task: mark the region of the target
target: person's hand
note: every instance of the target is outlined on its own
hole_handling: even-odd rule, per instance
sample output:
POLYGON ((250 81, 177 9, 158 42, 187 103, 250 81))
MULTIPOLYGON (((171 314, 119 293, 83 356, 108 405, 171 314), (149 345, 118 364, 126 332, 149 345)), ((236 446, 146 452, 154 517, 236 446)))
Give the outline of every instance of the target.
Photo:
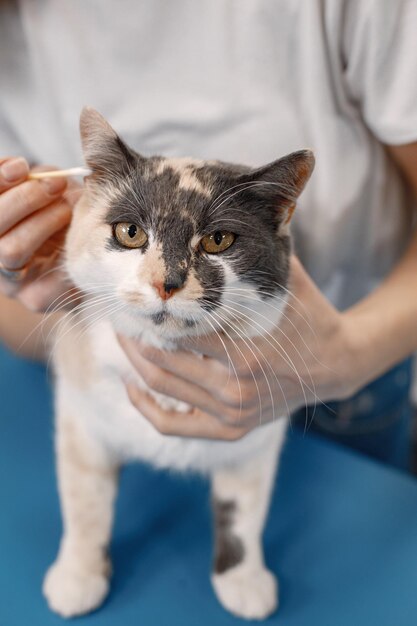
POLYGON ((231 440, 240 438, 252 429, 290 412, 306 404, 347 397, 360 384, 355 375, 355 356, 349 323, 346 316, 340 313, 329 303, 310 279, 297 259, 292 258, 291 294, 281 325, 263 337, 236 339, 223 335, 187 340, 177 352, 162 351, 123 337, 119 340, 132 364, 149 387, 155 391, 188 403, 194 408, 188 413, 163 410, 152 397, 132 383, 126 385, 131 402, 162 434, 231 440))
MULTIPOLYGON (((66 178, 54 178, 39 180, 28 180, 29 168, 25 158, 15 158, 0 159, 0 292, 9 297, 17 298, 29 309, 39 311, 45 310, 70 287, 59 267, 59 259, 66 231, 72 216, 72 208, 78 197, 81 188, 74 183, 68 184, 66 178)), ((52 168, 33 168, 38 171, 52 168)))

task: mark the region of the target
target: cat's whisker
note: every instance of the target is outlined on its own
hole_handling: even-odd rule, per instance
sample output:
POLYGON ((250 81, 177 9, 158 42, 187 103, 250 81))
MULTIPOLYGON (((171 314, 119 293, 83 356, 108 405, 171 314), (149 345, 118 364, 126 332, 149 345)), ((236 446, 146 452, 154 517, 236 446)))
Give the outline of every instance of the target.
MULTIPOLYGON (((222 344, 228 359, 228 361, 233 370, 238 385, 239 393, 239 415, 241 415, 242 411, 243 404, 242 399, 242 393, 240 381, 235 365, 220 334, 216 330, 214 324, 213 326, 207 318, 206 322, 207 321, 216 333, 219 339, 222 344)), ((230 337, 221 324, 220 323, 220 327, 227 337, 231 338, 230 337)), ((207 311, 208 316, 218 323, 211 313, 207 311)), ((235 342, 232 340, 233 344, 236 346, 235 342)), ((229 369, 229 379, 230 377, 230 367, 229 369)))
POLYGON ((234 314, 239 313, 237 314, 248 319, 250 324, 255 324, 261 331, 263 337, 273 350, 279 354, 294 373, 298 379, 303 395, 306 411, 308 406, 307 397, 304 389, 304 385, 316 398, 315 390, 311 389, 299 374, 297 369, 287 352, 263 326, 250 317, 238 310, 227 305, 222 306, 227 310, 231 310, 234 314), (271 337, 276 345, 274 346, 268 338, 269 335, 271 337))
MULTIPOLYGON (((297 373, 296 369, 293 363, 288 354, 283 347, 276 338, 255 319, 236 308, 229 305, 223 304, 223 308, 230 310, 233 314, 237 314, 247 319, 249 324, 256 326, 258 330, 254 329, 257 334, 259 334, 259 329, 261 332, 263 337, 266 338, 266 336, 271 337, 272 341, 273 341, 277 348, 281 349, 285 354, 286 358, 290 359, 291 365, 295 373, 297 373)), ((280 331, 285 337, 292 345, 297 352, 298 350, 291 341, 279 327, 280 326, 275 327, 280 330, 280 331)), ((270 321, 269 319, 257 312, 256 315, 264 319, 268 322, 270 321)), ((305 361, 304 364, 308 372, 308 370, 305 361)), ((312 390, 306 385, 310 392, 312 390)), ((303 357, 299 354, 300 358, 303 357)), ((243 307, 245 305, 239 305, 243 307)))
POLYGON ((44 314, 47 315, 57 312, 65 308, 65 306, 69 306, 72 302, 80 298, 80 293, 78 289, 72 285, 63 293, 59 296, 49 305, 44 314))
MULTIPOLYGON (((279 294, 270 293, 271 297, 279 298, 285 303, 285 307, 291 308, 303 321, 311 332, 315 339, 318 340, 318 337, 316 332, 312 326, 308 321, 293 304, 286 299, 280 298, 279 294)), ((288 320, 297 331, 307 348, 311 354, 315 359, 317 363, 332 373, 337 374, 337 371, 317 358, 317 357, 311 350, 305 342, 302 336, 290 318, 283 313, 284 317, 288 320)), ((276 282, 280 289, 281 289, 288 293, 289 297, 294 299, 303 307, 305 311, 310 314, 304 305, 291 291, 280 284, 276 282)), ((272 307, 272 304, 267 301, 262 301, 266 304, 272 307)), ((248 290, 242 289, 243 293, 248 290)), ((231 290, 228 289, 228 292, 231 293, 231 290)))
POLYGON ((209 315, 214 322, 214 326, 206 318, 205 320, 209 325, 211 329, 213 329, 215 334, 218 338, 224 348, 228 363, 228 377, 226 382, 226 386, 228 385, 230 380, 232 371, 236 378, 237 376, 237 372, 235 368, 233 360, 221 335, 216 328, 216 324, 218 325, 221 331, 223 331, 223 328, 219 321, 215 319, 211 313, 207 311, 206 313, 209 315))
MULTIPOLYGON (((233 338, 226 330, 221 322, 221 321, 226 322, 230 327, 230 320, 224 318, 220 315, 218 310, 209 313, 208 311, 205 312, 215 319, 216 314, 219 319, 216 320, 219 324, 222 330, 227 336, 233 344, 235 348, 239 353, 242 357, 246 363, 250 371, 254 381, 256 387, 258 392, 258 397, 261 410, 261 398, 259 388, 257 383, 256 378, 245 355, 233 338)), ((235 368, 234 366, 234 372, 239 384, 240 382, 235 368)), ((230 357, 230 361, 233 365, 233 362, 230 357)), ((253 355, 255 358, 256 360, 256 355, 253 355)))
POLYGON ((291 202, 295 202, 297 198, 294 195, 294 191, 289 186, 282 183, 267 181, 247 181, 233 186, 226 190, 215 199, 209 209, 209 218, 217 210, 232 198, 238 194, 254 187, 265 186, 269 185, 271 186, 278 187, 284 192, 279 195, 281 195, 291 202), (223 200, 218 204, 214 204, 217 200, 217 202, 221 199, 223 200), (221 198, 227 193, 230 193, 225 198, 221 198), (234 194, 229 192, 234 191, 234 194))
MULTIPOLYGON (((265 362, 268 368, 276 382, 281 392, 287 411, 286 415, 288 416, 290 423, 292 429, 291 418, 291 414, 286 395, 283 388, 281 383, 272 366, 269 362, 264 356, 260 348, 247 333, 247 328, 239 321, 235 318, 233 318, 235 323, 239 323, 241 331, 245 335, 247 339, 254 347, 261 356, 265 362)), ((270 388, 269 381, 264 374, 268 384, 269 390, 270 388)), ((275 407, 273 403, 273 410, 275 415, 275 407)), ((270 399, 273 401, 273 397, 270 399)))
MULTIPOLYGON (((266 295, 274 299, 278 299, 284 303, 285 307, 291 308, 303 321, 315 337, 317 337, 317 334, 314 329, 306 318, 302 314, 287 298, 283 298, 279 293, 275 292, 270 292, 262 291, 262 295, 266 295)), ((248 290, 244 288, 236 288, 238 287, 230 288, 228 286, 227 291, 229 293, 235 292, 239 295, 248 294, 248 290)), ((288 290, 283 287, 278 283, 276 283, 279 287, 288 293, 290 297, 294 297, 292 293, 288 290)), ((266 300, 261 301, 274 309, 275 308, 272 303, 266 300)))
POLYGON ((97 324, 102 321, 107 319, 108 320, 115 314, 120 312, 126 310, 127 306, 126 303, 118 302, 113 304, 113 308, 109 307, 97 312, 97 317, 95 317, 93 313, 90 318, 88 323, 83 327, 81 324, 81 329, 76 338, 76 341, 80 341, 93 325, 97 324))
MULTIPOLYGON (((240 302, 236 302, 227 298, 223 298, 223 302, 228 302, 233 305, 238 306, 247 310, 260 317, 268 322, 271 321, 266 316, 250 307, 245 305, 240 302)), ((296 351, 302 360, 303 357, 294 343, 284 332, 278 323, 275 327, 281 334, 284 334, 285 338, 289 341, 291 345, 296 351)), ((305 346, 310 352, 313 357, 315 356, 311 351, 309 347, 304 340, 301 334, 295 326, 293 325, 299 336, 305 346)), ((283 317, 287 319, 292 323, 287 317, 284 312, 279 310, 278 308, 274 307, 280 314, 283 317)), ((250 316, 244 316, 253 321, 255 321, 250 316)), ((305 365, 304 359, 303 364, 305 365)), ((237 311, 239 309, 234 309, 237 311)))
POLYGON ((240 220, 233 218, 215 218, 213 221, 213 229, 214 231, 218 229, 220 223, 226 223, 229 228, 231 226, 228 226, 234 223, 235 223, 240 227, 244 226, 250 229, 252 228, 252 225, 248 222, 241 220, 240 220))
POLYGON ((32 285, 34 285, 43 279, 50 274, 56 272, 62 271, 63 267, 59 264, 55 264, 55 265, 47 270, 46 270, 39 275, 32 281, 32 285))
MULTIPOLYGON (((47 315, 69 307, 73 302, 77 302, 81 298, 85 299, 86 293, 81 292, 73 285, 62 294, 61 294, 49 305, 44 314, 47 315)), ((101 284, 97 287, 94 283, 89 289, 93 289, 96 288, 97 293, 101 293, 104 286, 112 287, 111 282, 107 285, 101 284)))
POLYGON ((287 287, 281 283, 277 281, 270 279, 268 272, 258 269, 253 270, 254 275, 259 274, 263 274, 269 277, 269 282, 276 285, 280 289, 284 291, 300 305, 303 309, 308 317, 311 319, 311 315, 309 311, 303 302, 287 287))
MULTIPOLYGON (((308 366, 300 351, 294 343, 285 333, 279 325, 275 327, 289 342, 301 360, 309 376, 314 396, 314 406, 313 415, 315 411, 317 402, 316 397, 317 399, 316 389, 314 381, 308 366)), ((233 307, 226 305, 227 308, 240 313, 253 324, 254 323, 261 328, 262 336, 265 337, 265 335, 269 336, 280 349, 288 356, 286 351, 273 335, 265 329, 252 317, 241 312, 233 307)), ((268 322, 270 321, 267 317, 260 313, 255 311, 249 307, 239 303, 239 306, 255 314, 268 322)), ((298 372, 295 367, 295 366, 291 360, 291 364, 294 365, 294 370, 298 377, 298 372)), ((236 302, 226 299, 224 300, 234 304, 236 302)), ((306 410, 306 420, 307 416, 308 407, 307 409, 307 402, 305 406, 306 410)), ((310 390, 309 386, 306 388, 310 390)), ((271 345, 269 341, 267 342, 271 345)))
POLYGON ((16 349, 16 352, 19 353, 30 339, 36 334, 39 329, 40 331, 41 337, 38 337, 36 344, 38 348, 40 339, 42 339, 43 344, 47 345, 44 340, 43 333, 43 327, 47 321, 54 313, 51 313, 47 315, 43 314, 41 319, 32 329, 25 337, 16 349))
MULTIPOLYGON (((224 343, 222 342, 224 347, 227 360, 228 368, 228 374, 226 382, 226 387, 229 383, 231 378, 232 368, 232 360, 228 351, 224 343)), ((221 340, 221 336, 216 328, 209 324, 209 328, 203 332, 205 337, 211 339, 212 343, 214 338, 213 335, 213 330, 217 337, 221 340)), ((208 320, 204 320, 208 323, 208 320)), ((197 340, 197 337, 193 338, 197 340)))
MULTIPOLYGON (((249 183, 245 182, 247 183, 242 183, 234 186, 228 191, 231 191, 239 187, 240 188, 226 196, 222 201, 217 204, 212 204, 209 208, 208 217, 211 218, 213 214, 221 208, 225 203, 229 201, 238 194, 254 186, 254 183, 249 183)), ((223 194, 220 195, 219 200, 220 198, 223 194)))
MULTIPOLYGON (((286 409, 286 414, 288 418, 292 429, 291 416, 291 412, 288 403, 287 398, 281 383, 272 366, 267 359, 263 357, 266 364, 268 368, 275 380, 279 388, 285 403, 286 409)), ((254 345, 259 353, 259 354, 263 356, 263 354, 259 347, 255 343, 252 338, 248 336, 248 339, 252 345, 254 345)), ((273 411, 275 416, 275 406, 273 406, 273 411)))
MULTIPOLYGON (((334 413, 333 409, 317 395, 314 380, 308 367, 302 355, 293 343, 279 326, 277 327, 287 340, 291 343, 301 359, 311 381, 312 388, 303 380, 300 377, 291 359, 290 358, 291 364, 295 369, 293 369, 299 379, 300 385, 303 389, 303 385, 312 393, 314 402, 312 416, 310 420, 310 425, 312 422, 317 409, 317 401, 324 406, 330 411, 334 413)), ((263 335, 267 334, 273 339, 275 344, 284 351, 286 355, 289 358, 288 354, 276 339, 250 316, 246 316, 244 313, 237 311, 239 313, 245 317, 247 317, 250 323, 256 323, 261 329, 263 335)), ((308 405, 305 398, 306 415, 306 424, 304 432, 310 427, 307 426, 308 416, 308 405)), ((316 360, 320 365, 321 363, 317 358, 316 360)), ((285 360, 289 366, 290 365, 285 357, 285 360)), ((263 317, 268 321, 270 321, 262 315, 260 316, 263 317)), ((228 305, 224 305, 226 309, 228 305)), ((305 397, 304 390, 303 392, 304 398, 305 397)), ((236 311, 236 309, 232 310, 236 311)))
POLYGON ((65 294, 60 294, 48 307, 43 313, 40 321, 33 327, 31 331, 24 339, 18 347, 16 352, 19 352, 30 339, 38 330, 38 329, 42 329, 41 334, 42 341, 44 341, 43 329, 42 328, 50 317, 51 316, 58 313, 60 309, 51 310, 51 308, 57 300, 70 291, 74 291, 74 287, 72 287, 63 293, 65 294))
MULTIPOLYGON (((321 364, 320 360, 316 356, 312 351, 304 339, 302 335, 296 326, 292 321, 285 313, 281 308, 275 306, 271 303, 266 301, 262 301, 262 303, 277 311, 279 314, 281 316, 288 321, 297 333, 306 348, 317 363, 321 364)), ((224 292, 228 295, 237 295, 239 299, 243 297, 258 304, 260 303, 259 298, 258 298, 247 292, 247 290, 234 290, 229 288, 224 292)), ((230 300, 230 303, 244 307, 244 305, 240 302, 235 302, 234 300, 230 300)), ((287 304, 285 299, 280 298, 282 302, 286 305, 287 304)), ((249 307, 245 307, 248 308, 256 314, 256 311, 249 307)), ((280 327, 280 333, 282 330, 280 327)), ((265 316, 261 315, 266 319, 265 316)))
MULTIPOLYGON (((290 317, 286 315, 285 311, 280 309, 279 307, 275 307, 271 302, 266 301, 262 301, 262 304, 266 305, 275 310, 291 325, 310 354, 316 361, 319 364, 325 366, 317 357, 306 342, 299 330, 290 317)), ((240 298, 245 298, 259 304, 259 299, 254 296, 250 294, 241 293, 237 293, 233 290, 227 289, 227 294, 237 295, 239 299, 240 298)), ((231 303, 237 304, 238 303, 232 300, 231 299, 231 303)), ((283 298, 282 301, 286 306, 286 302, 283 298)), ((239 302, 239 306, 245 306, 239 302)))
POLYGON ((58 317, 58 318, 53 325, 49 330, 47 336, 43 338, 43 342, 47 345, 52 338, 53 338, 55 342, 59 332, 68 323, 71 318, 71 315, 73 315, 73 311, 69 311, 63 315, 58 317))
MULTIPOLYGON (((48 342, 50 338, 53 334, 60 323, 64 324, 68 320, 73 316, 74 317, 82 311, 86 310, 90 307, 106 301, 110 299, 109 295, 104 297, 98 297, 92 304, 91 300, 88 302, 82 301, 75 307, 57 320, 53 327, 50 330, 44 342, 48 342)), ((113 296, 110 297, 113 298, 113 296)))
MULTIPOLYGON (((269 381, 261 362, 256 355, 254 351, 250 346, 246 340, 243 335, 237 328, 236 323, 233 323, 223 316, 221 316, 218 310, 214 313, 235 332, 241 340, 246 346, 254 357, 260 368, 264 376, 269 392, 272 405, 272 412, 275 417, 275 404, 274 399, 269 381)), ((240 355, 242 355, 251 372, 257 391, 260 408, 260 426, 262 423, 262 415, 263 413, 262 400, 258 383, 251 367, 242 350, 240 355)), ((251 342, 255 347, 257 346, 251 342)))
POLYGON ((83 312, 83 313, 108 301, 119 301, 116 294, 112 293, 107 293, 109 294, 104 293, 93 297, 89 297, 88 299, 84 300, 77 305, 73 311, 69 311, 71 313, 79 314, 77 313, 83 312))
MULTIPOLYGON (((90 313, 86 316, 82 313, 79 320, 75 324, 71 324, 73 316, 72 312, 69 313, 70 319, 65 319, 65 323, 69 325, 64 328, 65 332, 61 333, 58 332, 55 341, 55 346, 62 342, 68 334, 73 332, 78 326, 86 324, 86 331, 93 324, 115 312, 124 308, 126 304, 114 299, 106 306, 102 307, 96 312, 90 313), (99 315, 99 318, 95 318, 95 315, 99 315), (90 323, 89 320, 93 320, 90 323)), ((81 335, 76 335, 76 339, 78 342, 83 333, 81 332, 81 335)), ((81 331, 84 331, 83 327, 81 331)))

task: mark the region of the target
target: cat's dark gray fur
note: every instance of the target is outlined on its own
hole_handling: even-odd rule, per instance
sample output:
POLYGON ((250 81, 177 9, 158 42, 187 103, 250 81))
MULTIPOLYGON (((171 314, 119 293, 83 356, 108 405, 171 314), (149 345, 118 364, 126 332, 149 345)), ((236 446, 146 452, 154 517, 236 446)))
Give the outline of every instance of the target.
POLYGON ((212 505, 213 509, 215 538, 213 571, 218 574, 221 574, 240 563, 243 559, 244 555, 244 547, 242 542, 237 535, 233 534, 233 520, 236 509, 236 504, 233 500, 225 501, 221 501, 217 499, 213 499, 212 505))

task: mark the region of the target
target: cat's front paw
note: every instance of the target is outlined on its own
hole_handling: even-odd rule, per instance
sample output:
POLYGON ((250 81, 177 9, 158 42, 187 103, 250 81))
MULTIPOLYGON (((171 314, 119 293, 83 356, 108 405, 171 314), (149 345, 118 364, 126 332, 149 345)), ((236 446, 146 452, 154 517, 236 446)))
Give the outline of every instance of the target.
POLYGON ((75 570, 67 565, 64 561, 57 560, 48 570, 43 583, 43 592, 46 599, 51 610, 66 618, 77 616, 90 612, 100 606, 108 593, 109 585, 108 577, 102 574, 79 570, 75 570))
POLYGON ((243 563, 221 574, 213 574, 212 579, 213 586, 220 603, 229 611, 240 618, 259 620, 265 619, 277 609, 278 603, 278 584, 274 575, 265 568, 250 570, 243 563))

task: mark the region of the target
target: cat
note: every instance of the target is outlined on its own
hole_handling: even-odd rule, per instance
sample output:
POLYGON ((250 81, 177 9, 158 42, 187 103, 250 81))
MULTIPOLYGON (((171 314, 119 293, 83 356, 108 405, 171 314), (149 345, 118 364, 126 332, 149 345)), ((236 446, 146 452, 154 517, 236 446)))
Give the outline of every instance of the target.
MULTIPOLYGON (((280 451, 284 442, 287 420, 282 416, 235 441, 219 441, 163 436, 129 402, 123 381, 129 379, 144 387, 117 341, 116 332, 171 350, 175 348, 175 339, 216 331, 231 335, 233 325, 249 337, 271 330, 279 321, 286 303, 291 247, 289 220, 297 199, 314 168, 314 157, 310 151, 298 151, 260 168, 184 158, 144 157, 132 150, 96 110, 85 107, 80 118, 81 138, 85 159, 92 173, 86 177, 83 194, 76 206, 65 246, 65 268, 72 282, 84 295, 83 305, 65 317, 63 332, 58 332, 53 356, 56 374, 56 447, 58 480, 64 526, 58 557, 46 574, 43 590, 51 609, 68 618, 98 608, 108 592, 110 568, 107 555, 119 466, 133 460, 148 462, 158 468, 201 472, 211 478, 215 533, 212 585, 221 604, 236 616, 261 620, 276 610, 278 599, 277 579, 264 565, 261 539, 280 451), (224 298, 234 307, 224 305, 224 298)), ((160 404, 187 411, 186 404, 157 395, 160 404)))

